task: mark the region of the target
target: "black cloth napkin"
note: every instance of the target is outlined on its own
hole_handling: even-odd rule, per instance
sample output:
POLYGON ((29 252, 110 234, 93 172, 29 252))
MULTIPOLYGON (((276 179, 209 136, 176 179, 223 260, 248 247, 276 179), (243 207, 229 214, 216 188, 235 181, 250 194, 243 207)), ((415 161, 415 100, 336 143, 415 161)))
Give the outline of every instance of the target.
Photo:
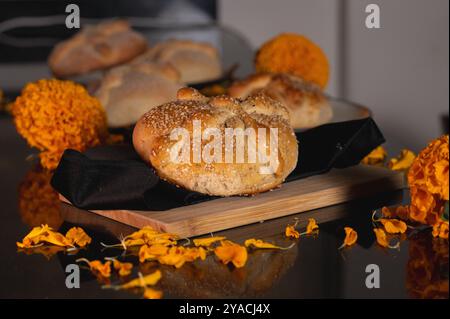
MULTIPOLYGON (((107 210, 112 209, 126 209, 160 211, 218 198, 180 188, 160 179, 150 167, 140 159, 134 151, 132 145, 121 146, 109 146, 92 149, 83 154, 74 150, 66 150, 53 176, 51 183, 54 188, 77 207, 85 209, 107 210)), ((366 119, 327 124, 301 132, 296 133, 299 144, 299 155, 297 167, 287 178, 287 182, 326 172, 333 168, 344 168, 358 164, 361 160, 375 148, 385 141, 384 137, 371 117, 366 119)))

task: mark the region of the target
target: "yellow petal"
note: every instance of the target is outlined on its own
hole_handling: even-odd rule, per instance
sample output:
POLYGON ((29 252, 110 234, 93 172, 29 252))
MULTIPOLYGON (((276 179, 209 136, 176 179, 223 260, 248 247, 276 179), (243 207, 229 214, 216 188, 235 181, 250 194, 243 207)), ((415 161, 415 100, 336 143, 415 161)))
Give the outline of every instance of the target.
POLYGON ((416 156, 412 151, 405 149, 403 149, 397 158, 393 158, 389 161, 388 166, 390 169, 398 171, 407 170, 410 168, 414 161, 416 157, 416 156))
POLYGON ((387 154, 386 150, 381 146, 379 146, 376 148, 362 160, 362 163, 368 165, 383 165, 384 161, 385 161, 387 154))
POLYGON ((161 279, 162 275, 160 270, 156 270, 156 271, 148 275, 134 279, 124 284, 119 287, 121 289, 130 289, 132 288, 152 286, 154 285, 161 279))
POLYGON ((206 251, 203 247, 200 247, 196 248, 186 248, 184 255, 186 261, 191 262, 197 259, 205 260, 206 258, 206 251))
POLYGON ((80 247, 84 247, 89 244, 90 244, 92 240, 81 227, 73 227, 67 232, 65 237, 70 241, 72 245, 76 244, 80 247))
POLYGON ((163 245, 155 244, 157 245, 144 245, 140 247, 139 254, 139 258, 140 262, 144 262, 145 260, 158 258, 157 257, 159 256, 166 255, 169 249, 167 246, 163 245))
POLYGON ((220 236, 214 236, 216 237, 212 237, 198 238, 193 240, 194 245, 197 247, 201 246, 206 247, 208 247, 214 243, 222 240, 226 239, 226 237, 220 236))
POLYGON ((114 268, 117 272, 118 271, 119 276, 127 276, 131 273, 133 266, 133 264, 128 262, 121 262, 117 260, 114 260, 113 263, 114 268))
POLYGON ((313 232, 317 232, 319 231, 319 227, 316 222, 315 219, 311 218, 309 218, 309 221, 306 230, 306 234, 312 234, 313 232))
POLYGON ((186 249, 183 247, 174 246, 169 249, 167 254, 157 257, 158 262, 162 264, 175 266, 177 268, 181 268, 179 267, 183 266, 186 261, 185 252, 186 249))
POLYGON ((389 242, 388 242, 386 234, 384 230, 380 228, 376 228, 374 229, 373 229, 376 236, 377 242, 380 246, 384 247, 388 247, 389 246, 389 242))
POLYGON ((270 243, 255 239, 247 239, 244 244, 246 247, 253 246, 257 248, 270 249, 281 249, 283 248, 270 243))
POLYGON ((152 288, 146 287, 144 291, 143 297, 146 299, 161 299, 163 295, 162 291, 157 290, 152 288))
POLYGON ((407 227, 406 223, 400 220, 396 219, 381 219, 380 221, 383 225, 386 231, 387 232, 392 234, 399 233, 405 233, 407 229, 407 227))
POLYGON ((227 264, 231 262, 237 268, 243 267, 246 263, 248 257, 247 250, 245 247, 239 245, 227 240, 221 241, 221 246, 216 247, 214 251, 216 255, 222 263, 227 264))
POLYGON ((350 246, 356 243, 358 237, 357 232, 350 227, 345 227, 344 229, 346 236, 344 240, 343 245, 340 247, 350 246))
POLYGON ((109 261, 103 264, 101 261, 97 260, 92 260, 94 261, 90 261, 89 264, 91 271, 100 276, 108 278, 111 274, 111 262, 109 261))
POLYGON ((294 226, 288 225, 285 230, 285 235, 286 237, 297 238, 297 240, 300 236, 300 233, 296 230, 295 230, 294 226))
POLYGON ((48 230, 47 235, 42 235, 39 239, 40 242, 46 242, 55 245, 63 247, 71 247, 73 246, 70 240, 69 240, 63 235, 57 232, 49 231, 48 230))

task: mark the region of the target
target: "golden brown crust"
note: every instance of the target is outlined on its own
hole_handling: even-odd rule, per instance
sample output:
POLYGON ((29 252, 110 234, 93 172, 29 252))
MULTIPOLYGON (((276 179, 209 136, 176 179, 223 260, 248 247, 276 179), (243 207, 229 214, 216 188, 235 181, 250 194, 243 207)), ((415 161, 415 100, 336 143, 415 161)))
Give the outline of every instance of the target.
POLYGON ((286 107, 290 114, 291 124, 294 128, 306 128, 316 126, 328 122, 332 116, 332 110, 325 96, 320 88, 297 77, 291 75, 278 73, 280 74, 260 74, 252 75, 244 80, 233 83, 229 90, 230 95, 237 98, 245 98, 250 95, 258 93, 266 95, 280 102, 286 107))
POLYGON ((135 59, 132 63, 139 63, 143 61, 148 61, 168 63, 172 64, 180 73, 182 83, 191 83, 189 84, 215 79, 221 76, 222 73, 220 57, 217 49, 207 43, 190 41, 191 40, 169 40, 157 44, 135 59))
POLYGON ((48 61, 49 66, 55 76, 60 77, 66 77, 84 74, 93 71, 108 68, 112 66, 124 63, 129 61, 145 51, 147 47, 147 42, 144 37, 132 30, 127 22, 123 20, 114 20, 103 22, 94 26, 89 26, 85 27, 79 32, 69 39, 57 44, 50 54, 48 61))
MULTIPOLYGON (((160 177, 171 182, 191 190, 212 195, 222 196, 255 194, 271 189, 281 184, 288 175, 296 166, 298 154, 298 147, 295 135, 287 120, 287 110, 272 114, 268 111, 257 114, 256 109, 262 110, 265 106, 270 110, 274 108, 272 104, 277 104, 277 109, 284 109, 277 102, 265 96, 253 97, 243 101, 226 96, 220 96, 209 99, 193 89, 184 88, 179 91, 177 100, 154 108, 145 114, 137 123, 133 133, 133 143, 136 150, 143 160, 152 165, 160 177), (248 160, 248 138, 245 139, 244 161, 238 164, 235 160, 228 162, 224 160, 226 151, 225 142, 221 146, 221 162, 206 163, 202 157, 198 163, 194 161, 192 134, 194 130, 194 120, 199 120, 203 131, 208 128, 216 128, 220 130, 220 138, 224 139, 226 128, 252 129, 257 133, 259 128, 265 128, 267 142, 274 138, 270 129, 276 128, 278 132, 277 165, 272 173, 261 173, 261 167, 266 165, 258 160, 254 162, 248 160), (170 157, 171 148, 180 140, 171 140, 170 135, 172 130, 177 128, 185 129, 190 133, 191 139, 187 142, 190 150, 190 162, 176 163, 170 157), (246 109, 251 109, 253 113, 247 113, 246 109)), ((211 140, 201 140, 201 151, 211 140)), ((233 159, 237 159, 236 148, 232 148, 233 159)))

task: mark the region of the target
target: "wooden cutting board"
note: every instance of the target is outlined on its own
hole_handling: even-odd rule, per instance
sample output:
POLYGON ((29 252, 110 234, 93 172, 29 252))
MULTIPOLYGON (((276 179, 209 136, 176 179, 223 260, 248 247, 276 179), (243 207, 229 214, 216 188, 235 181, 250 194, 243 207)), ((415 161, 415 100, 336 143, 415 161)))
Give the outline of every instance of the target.
MULTIPOLYGON (((404 174, 383 168, 361 165, 344 169, 335 169, 326 174, 313 176, 303 179, 283 184, 281 188, 251 197, 231 197, 218 199, 197 204, 163 211, 107 210, 92 210, 91 212, 120 222, 138 228, 149 225, 161 231, 175 233, 182 237, 191 237, 289 215, 308 211, 350 201, 355 199, 372 196, 378 193, 393 191, 406 187, 404 174)), ((69 203, 64 197, 60 195, 62 201, 69 203)))

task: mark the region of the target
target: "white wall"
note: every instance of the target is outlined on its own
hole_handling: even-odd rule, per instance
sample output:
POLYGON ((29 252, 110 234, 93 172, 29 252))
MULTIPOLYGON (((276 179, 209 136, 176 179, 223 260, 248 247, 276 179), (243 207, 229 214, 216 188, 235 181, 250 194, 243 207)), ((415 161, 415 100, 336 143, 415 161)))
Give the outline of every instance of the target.
POLYGON ((416 150, 423 148, 427 142, 441 134, 442 130, 440 118, 441 114, 448 114, 449 96, 449 0, 350 0, 348 4, 347 37, 348 41, 347 58, 347 98, 369 105, 375 113, 375 118, 393 146, 412 148, 416 150), (381 29, 377 30, 362 28, 365 4, 372 2, 379 4, 381 11, 381 29))
POLYGON ((289 31, 305 34, 322 47, 331 61, 332 75, 328 90, 332 95, 339 95, 368 106, 373 110, 377 122, 385 134, 388 141, 387 145, 393 156, 401 148, 405 147, 418 150, 424 147, 428 141, 442 133, 441 114, 448 114, 449 96, 449 48, 448 35, 449 25, 449 0, 443 0, 247 0, 220 0, 220 22, 244 34, 255 49, 269 38, 281 32, 289 31), (369 2, 379 4, 381 9, 381 30, 366 29, 364 22, 366 16, 365 7, 369 2), (341 41, 339 30, 345 30, 345 42, 341 41))

